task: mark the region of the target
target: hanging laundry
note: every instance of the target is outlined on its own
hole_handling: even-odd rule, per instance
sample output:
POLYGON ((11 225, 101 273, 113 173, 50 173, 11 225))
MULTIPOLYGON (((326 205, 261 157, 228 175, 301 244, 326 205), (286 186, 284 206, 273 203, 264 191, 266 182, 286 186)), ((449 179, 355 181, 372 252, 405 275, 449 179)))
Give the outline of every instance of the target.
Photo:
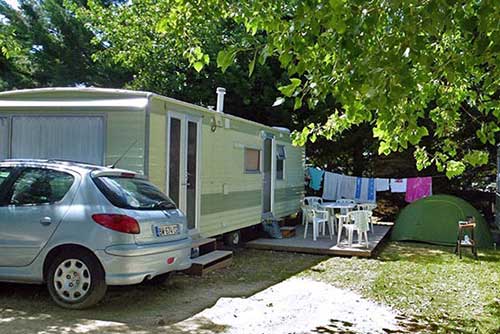
POLYGON ((340 198, 349 199, 353 199, 355 198, 356 186, 356 177, 342 175, 342 176, 339 183, 338 182, 337 195, 337 199, 342 199, 340 198))
POLYGON ((322 198, 326 200, 336 200, 337 198, 337 192, 339 184, 340 181, 343 175, 335 173, 327 172, 325 172, 324 177, 323 189, 323 193, 322 198))
POLYGON ((421 198, 427 197, 432 195, 432 177, 419 177, 415 178, 409 178, 407 181, 407 188, 405 198, 406 201, 410 203, 415 201, 421 198))
POLYGON ((389 179, 387 178, 376 178, 375 181, 375 187, 376 191, 389 191, 390 189, 389 183, 389 179))
POLYGON ((396 193, 402 193, 406 192, 407 186, 407 179, 390 179, 390 184, 391 192, 396 193))
POLYGON ((320 169, 310 167, 308 170, 310 178, 310 180, 309 187, 313 189, 314 190, 320 190, 321 186, 321 182, 323 177, 324 171, 320 169))
POLYGON ((375 179, 371 178, 365 178, 357 177, 356 180, 355 201, 362 203, 372 202, 376 202, 375 179))

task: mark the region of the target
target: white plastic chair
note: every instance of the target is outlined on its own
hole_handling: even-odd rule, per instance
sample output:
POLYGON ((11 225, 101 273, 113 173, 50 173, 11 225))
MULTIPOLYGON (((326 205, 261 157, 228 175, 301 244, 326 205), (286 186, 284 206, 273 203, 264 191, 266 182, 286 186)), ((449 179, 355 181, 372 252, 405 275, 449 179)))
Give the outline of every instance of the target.
POLYGON ((316 205, 321 204, 323 204, 323 200, 321 197, 313 196, 307 196, 309 197, 304 197, 304 204, 308 206, 313 207, 316 205))
POLYGON ((302 211, 302 225, 305 225, 306 221, 307 212, 307 209, 311 209, 317 207, 318 204, 322 204, 323 202, 322 197, 310 196, 309 197, 305 197, 303 198, 301 207, 302 211))
POLYGON ((367 248, 369 247, 368 240, 369 223, 370 219, 371 212, 364 210, 359 210, 357 211, 352 211, 347 214, 348 219, 351 223, 342 225, 344 229, 345 228, 348 234, 348 244, 350 248, 352 245, 353 233, 355 230, 358 234, 358 243, 361 244, 364 236, 367 248))
POLYGON ((373 217, 373 211, 376 207, 377 209, 377 205, 373 203, 365 203, 361 204, 358 204, 357 206, 358 210, 370 211, 369 218, 370 230, 373 234, 374 233, 373 222, 372 215, 373 217))
MULTIPOLYGON (((340 243, 342 230, 343 230, 344 226, 345 225, 349 223, 347 214, 337 214, 338 227, 337 228, 337 245, 341 244, 340 243)), ((347 232, 347 227, 346 230, 347 232)))
MULTIPOLYGON (((309 223, 311 223, 313 227, 313 240, 316 241, 320 230, 322 230, 324 236, 326 227, 325 225, 329 223, 328 215, 328 211, 315 209, 316 208, 306 208, 306 215, 304 235, 304 239, 307 239, 307 234, 309 223)), ((332 238, 332 225, 329 229, 330 234, 330 238, 332 238)))

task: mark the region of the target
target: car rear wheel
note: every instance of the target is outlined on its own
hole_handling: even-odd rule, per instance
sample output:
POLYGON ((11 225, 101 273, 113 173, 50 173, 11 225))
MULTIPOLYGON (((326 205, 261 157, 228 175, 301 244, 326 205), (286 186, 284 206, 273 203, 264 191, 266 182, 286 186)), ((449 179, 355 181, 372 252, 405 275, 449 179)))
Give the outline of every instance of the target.
POLYGON ((84 309, 92 306, 98 303, 105 295, 107 288, 105 281, 105 274, 98 260, 91 254, 82 254, 71 253, 67 254, 61 254, 54 259, 49 267, 47 278, 47 283, 49 292, 53 300, 61 307, 72 309, 84 309))

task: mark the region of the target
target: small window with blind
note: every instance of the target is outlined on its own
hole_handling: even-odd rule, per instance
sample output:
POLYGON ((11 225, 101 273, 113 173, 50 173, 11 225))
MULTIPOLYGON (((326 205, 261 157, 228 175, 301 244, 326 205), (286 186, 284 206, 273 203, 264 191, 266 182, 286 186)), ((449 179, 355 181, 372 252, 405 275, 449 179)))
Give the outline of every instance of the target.
POLYGON ((276 148, 276 159, 277 157, 276 164, 276 179, 279 180, 284 180, 284 176, 285 174, 284 170, 285 166, 286 154, 285 146, 283 145, 277 145, 276 148))
POLYGON ((244 163, 245 173, 260 173, 260 150, 256 149, 249 148, 245 148, 245 158, 244 163))

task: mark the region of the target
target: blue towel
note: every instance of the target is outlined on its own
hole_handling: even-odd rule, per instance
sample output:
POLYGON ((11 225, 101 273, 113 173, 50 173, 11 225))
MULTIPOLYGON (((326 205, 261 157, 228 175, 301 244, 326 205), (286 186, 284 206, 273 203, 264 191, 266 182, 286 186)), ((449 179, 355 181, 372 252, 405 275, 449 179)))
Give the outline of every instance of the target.
POLYGON ((356 186, 355 195, 355 199, 360 199, 361 197, 361 188, 363 181, 364 180, 360 177, 357 177, 356 180, 356 186))
POLYGON ((324 172, 323 170, 318 169, 310 167, 309 169, 310 181, 309 186, 314 190, 320 190, 321 186, 321 183, 324 172))
POLYGON ((356 183, 355 200, 362 203, 369 202, 375 202, 376 198, 375 179, 371 178, 366 178, 356 177, 356 183))

